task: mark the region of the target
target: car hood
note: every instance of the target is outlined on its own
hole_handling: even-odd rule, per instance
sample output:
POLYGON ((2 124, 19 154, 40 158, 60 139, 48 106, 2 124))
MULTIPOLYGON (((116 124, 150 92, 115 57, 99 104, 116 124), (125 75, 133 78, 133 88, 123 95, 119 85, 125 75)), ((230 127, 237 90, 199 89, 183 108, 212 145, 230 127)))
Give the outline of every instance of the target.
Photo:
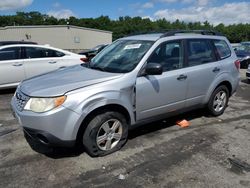
POLYGON ((38 97, 47 97, 64 95, 65 93, 76 89, 81 88, 99 83, 119 78, 123 74, 104 72, 87 68, 80 65, 76 65, 71 67, 55 71, 45 74, 28 79, 22 82, 19 87, 21 91, 25 94, 29 96, 38 97))

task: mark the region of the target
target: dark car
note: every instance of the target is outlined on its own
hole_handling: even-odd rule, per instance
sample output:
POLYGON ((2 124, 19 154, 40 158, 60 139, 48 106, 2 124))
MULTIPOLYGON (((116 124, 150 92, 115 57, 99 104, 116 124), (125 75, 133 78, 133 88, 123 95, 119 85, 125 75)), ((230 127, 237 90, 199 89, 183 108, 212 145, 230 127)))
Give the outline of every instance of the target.
POLYGON ((241 44, 235 51, 235 52, 241 63, 241 68, 246 69, 247 69, 249 64, 250 64, 250 45, 245 45, 245 43, 241 43, 241 44))
POLYGON ((6 45, 19 44, 38 44, 36 42, 26 41, 0 41, 0 46, 6 45))
POLYGON ((89 60, 90 60, 102 50, 108 45, 101 44, 103 45, 99 45, 87 51, 82 52, 78 53, 81 55, 85 55, 88 59, 89 60))
POLYGON ((250 48, 250 41, 245 41, 247 42, 241 42, 240 44, 244 46, 246 46, 250 48))

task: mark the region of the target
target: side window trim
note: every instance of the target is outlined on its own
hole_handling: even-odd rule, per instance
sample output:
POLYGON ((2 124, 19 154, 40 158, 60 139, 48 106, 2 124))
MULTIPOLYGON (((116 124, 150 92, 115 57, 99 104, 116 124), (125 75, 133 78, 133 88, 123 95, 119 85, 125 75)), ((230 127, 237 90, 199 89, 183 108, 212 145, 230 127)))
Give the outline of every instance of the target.
POLYGON ((21 47, 21 57, 20 55, 21 59, 25 59, 26 58, 25 55, 26 57, 25 51, 25 47, 21 47))
POLYGON ((184 68, 187 67, 189 67, 188 60, 188 40, 187 39, 183 39, 183 43, 182 41, 183 45, 184 51, 184 61, 183 59, 184 63, 184 68))
POLYGON ((208 44, 211 50, 212 50, 212 54, 216 62, 217 61, 218 61, 217 57, 218 59, 216 52, 212 43, 212 40, 211 39, 207 39, 208 44))
POLYGON ((214 39, 211 39, 210 42, 211 45, 215 55, 217 61, 221 60, 220 56, 219 56, 218 52, 214 43, 214 39))

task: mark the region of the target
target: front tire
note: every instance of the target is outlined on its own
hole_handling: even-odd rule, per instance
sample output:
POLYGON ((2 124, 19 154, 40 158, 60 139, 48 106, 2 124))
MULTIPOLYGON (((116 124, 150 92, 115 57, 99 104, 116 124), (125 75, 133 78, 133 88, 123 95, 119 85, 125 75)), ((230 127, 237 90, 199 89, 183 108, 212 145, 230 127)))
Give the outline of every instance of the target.
POLYGON ((103 156, 114 152, 118 150, 126 143, 128 134, 128 125, 126 120, 124 116, 120 113, 111 111, 107 111, 102 113, 95 116, 90 120, 84 133, 83 132, 82 142, 84 147, 89 155, 93 157, 99 156, 103 156))
POLYGON ((218 116, 224 113, 225 110, 227 106, 229 98, 229 92, 227 87, 223 85, 222 85, 218 87, 217 87, 212 94, 208 103, 208 110, 210 114, 214 116, 218 116))

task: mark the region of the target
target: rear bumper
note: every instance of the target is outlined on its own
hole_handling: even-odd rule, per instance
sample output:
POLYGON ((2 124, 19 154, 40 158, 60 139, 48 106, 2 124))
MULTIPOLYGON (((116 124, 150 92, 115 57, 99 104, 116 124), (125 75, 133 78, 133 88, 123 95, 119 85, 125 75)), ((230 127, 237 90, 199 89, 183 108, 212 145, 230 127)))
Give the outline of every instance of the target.
POLYGON ((75 140, 69 141, 62 140, 51 134, 45 131, 38 130, 25 127, 23 127, 23 131, 26 138, 28 137, 29 138, 44 145, 49 146, 67 147, 73 147, 75 144, 75 140))

